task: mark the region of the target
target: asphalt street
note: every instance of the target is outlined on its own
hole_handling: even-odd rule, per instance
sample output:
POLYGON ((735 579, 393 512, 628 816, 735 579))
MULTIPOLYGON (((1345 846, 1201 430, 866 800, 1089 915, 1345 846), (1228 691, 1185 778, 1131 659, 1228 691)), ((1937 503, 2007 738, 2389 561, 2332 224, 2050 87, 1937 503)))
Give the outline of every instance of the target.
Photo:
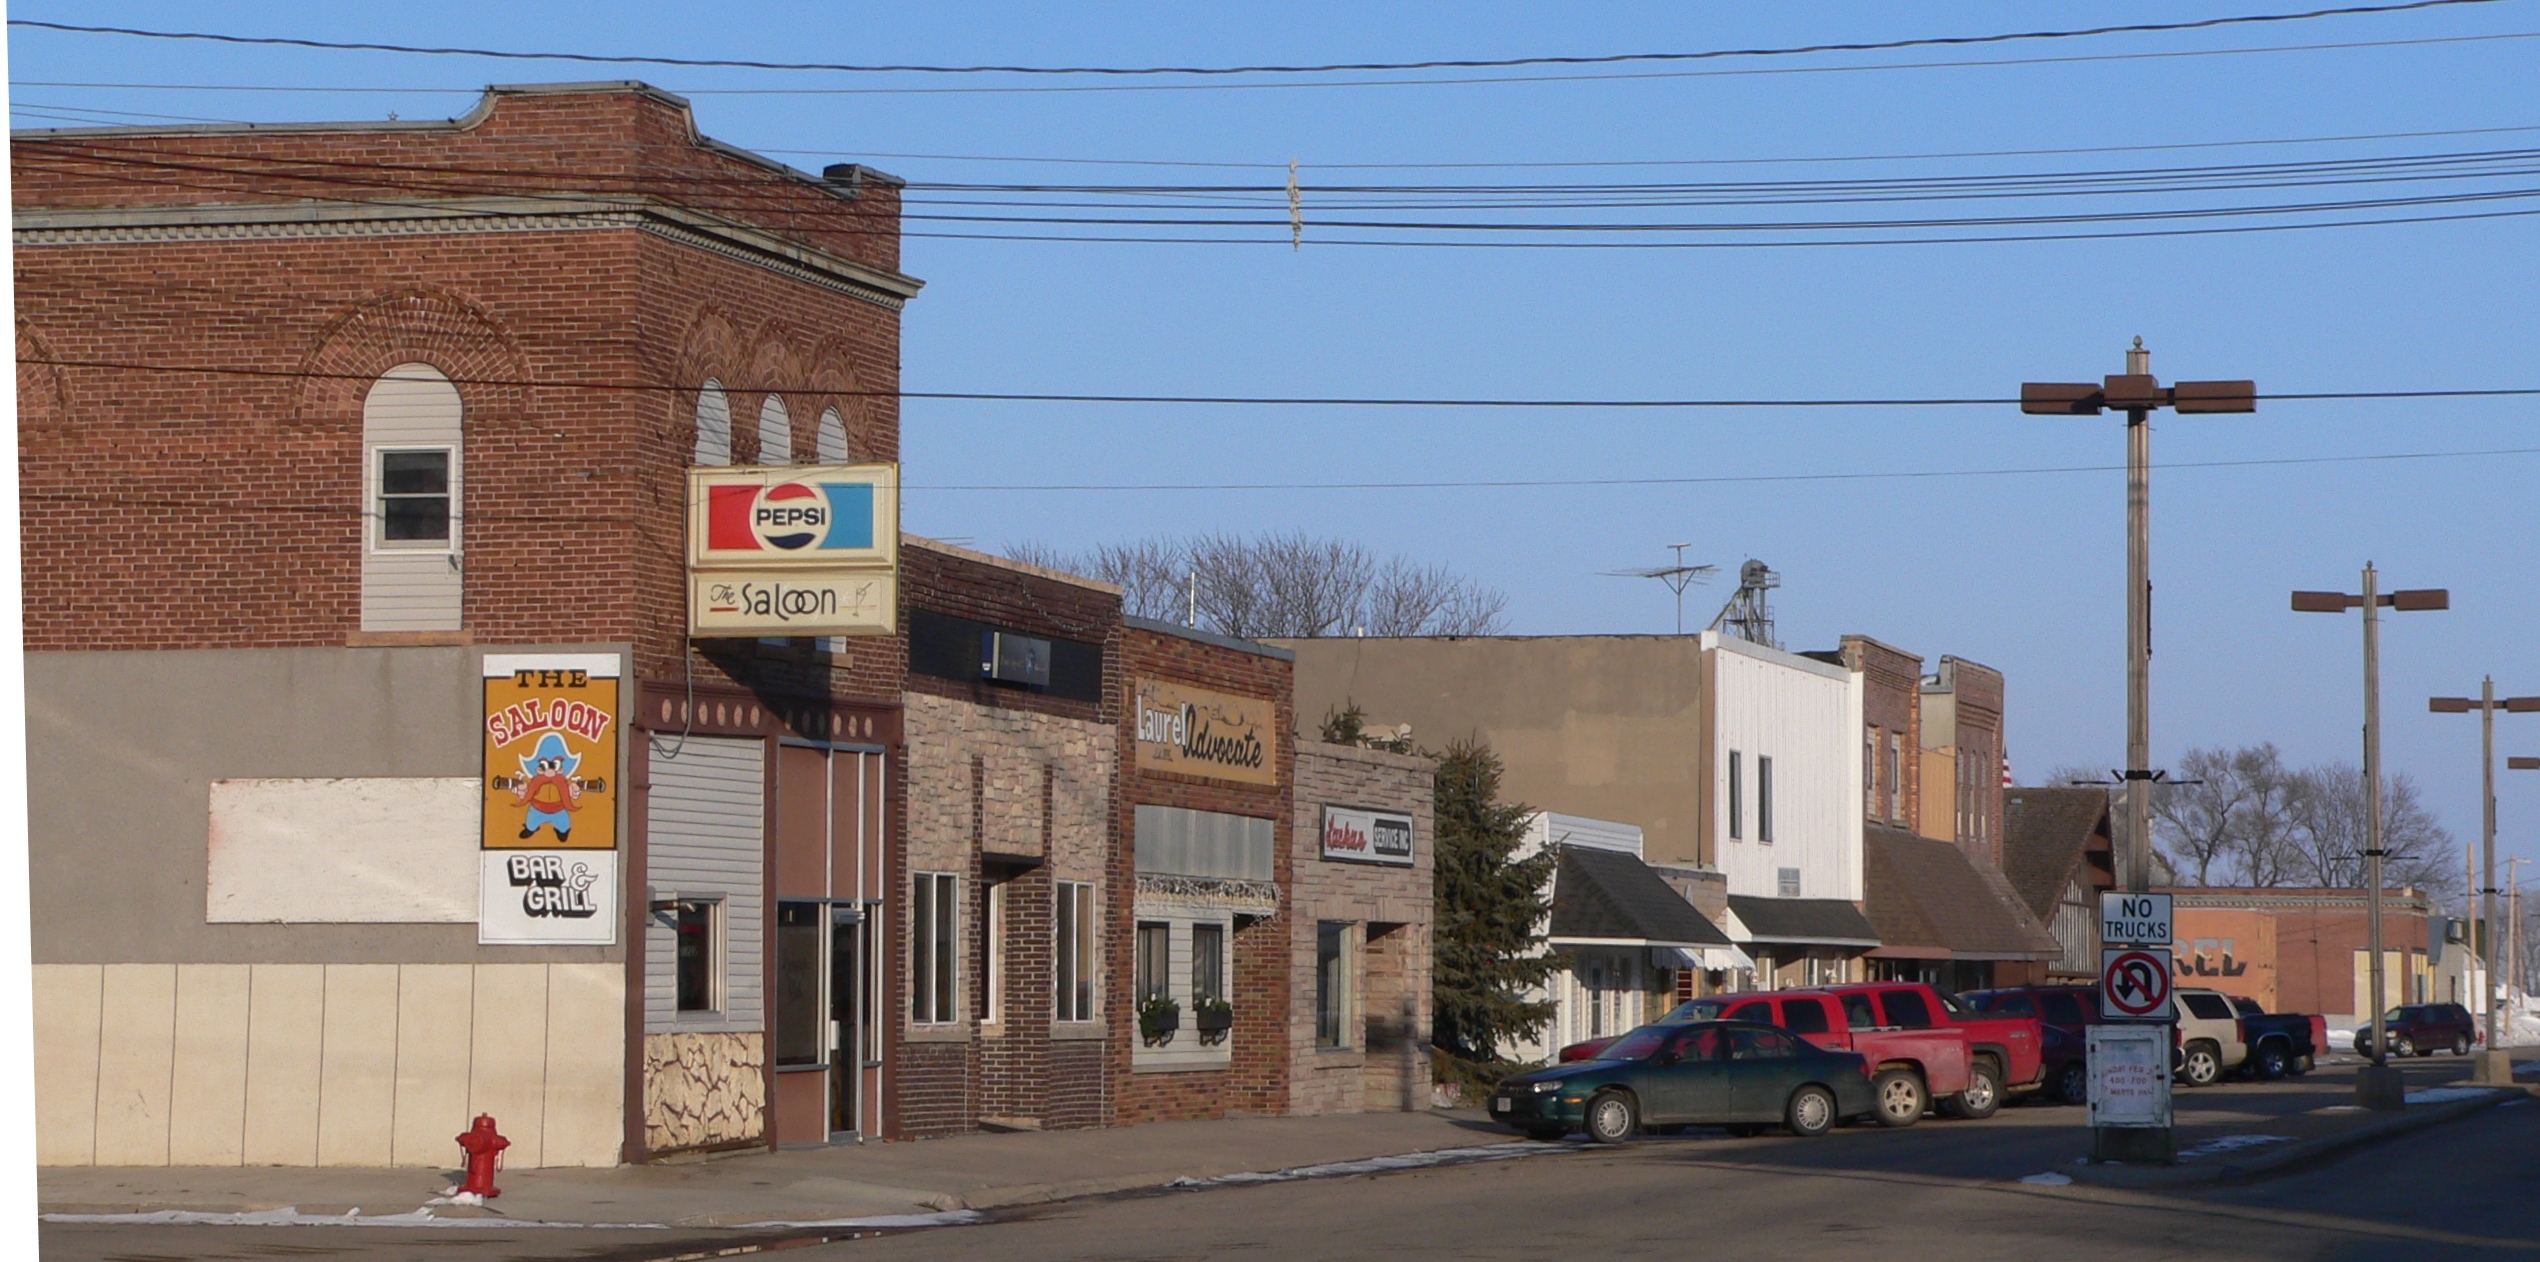
MULTIPOLYGON (((2043 1259, 2085 1249, 2091 1259, 2540 1257, 2540 1103, 2518 1101, 2353 1153, 2340 1161, 2245 1185, 2144 1192, 2018 1182, 2069 1162, 2082 1135, 2080 1110, 2024 1105, 1983 1123, 1931 1120, 1903 1132, 1856 1126, 1815 1141, 1776 1135, 1738 1141, 1711 1130, 1608 1148, 1566 1143, 1521 1160, 1382 1175, 1100 1198, 999 1215, 987 1223, 823 1242, 804 1233, 542 1230, 502 1227, 429 1229, 48 1225, 45 1257, 110 1262, 272 1257, 576 1259, 585 1262, 645 1262, 755 1247, 804 1259, 1089 1259, 1638 1256, 1741 1256, 1772 1259, 2043 1259)), ((2181 1095, 2182 1103, 2258 1127, 2300 1104, 2316 1108, 2325 1073, 2308 1084, 2249 1084, 2181 1095)))

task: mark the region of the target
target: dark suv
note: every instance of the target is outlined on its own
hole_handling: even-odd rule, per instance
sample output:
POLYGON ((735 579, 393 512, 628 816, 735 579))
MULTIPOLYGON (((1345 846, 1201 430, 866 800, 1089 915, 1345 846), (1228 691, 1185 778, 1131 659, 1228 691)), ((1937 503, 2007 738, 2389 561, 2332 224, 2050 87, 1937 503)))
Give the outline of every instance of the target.
MULTIPOLYGON (((2451 1003, 2408 1004, 2393 1009, 2384 1016, 2389 1056, 2430 1056, 2440 1048, 2465 1057, 2482 1038, 2475 1020, 2463 1005, 2451 1003)), ((2353 1043, 2358 1054, 2370 1055, 2371 1027, 2367 1024, 2357 1029, 2353 1043)))

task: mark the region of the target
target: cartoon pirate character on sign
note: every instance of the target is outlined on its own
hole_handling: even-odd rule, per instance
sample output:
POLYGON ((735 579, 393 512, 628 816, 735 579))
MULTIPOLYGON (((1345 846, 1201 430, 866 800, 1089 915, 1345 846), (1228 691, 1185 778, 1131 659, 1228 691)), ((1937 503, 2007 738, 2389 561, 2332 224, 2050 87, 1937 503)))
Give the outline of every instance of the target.
POLYGON ((584 787, 573 777, 582 758, 570 751, 560 733, 543 733, 533 751, 520 759, 521 777, 512 783, 514 798, 525 806, 524 822, 519 834, 521 841, 530 839, 543 827, 552 827, 558 844, 568 841, 572 827, 571 812, 578 806, 584 787))

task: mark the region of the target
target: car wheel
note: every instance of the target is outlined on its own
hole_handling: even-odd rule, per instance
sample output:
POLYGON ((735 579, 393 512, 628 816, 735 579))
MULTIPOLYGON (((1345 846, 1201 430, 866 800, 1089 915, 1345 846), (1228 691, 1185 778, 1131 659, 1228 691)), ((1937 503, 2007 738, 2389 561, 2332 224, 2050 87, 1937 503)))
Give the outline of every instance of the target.
POLYGON ((2079 1106, 2088 1103, 2088 1073, 2086 1063, 2076 1060, 2066 1065, 2056 1076, 2055 1097, 2066 1105, 2079 1106))
POLYGON ((2002 1097, 1998 1071, 1989 1060, 1980 1060, 1971 1065, 1967 1088, 1946 1101, 1945 1109, 1952 1116, 1969 1120, 1980 1120, 1991 1116, 1999 1109, 2002 1097))
POLYGON ((2417 1053, 2411 1037, 2404 1035, 2395 1035, 2389 1041, 2389 1055, 2395 1057, 2408 1057, 2417 1053))
POLYGON ((2464 1057, 2470 1054, 2471 1039, 2464 1035, 2456 1035, 2451 1048, 2453 1054, 2457 1057, 2464 1057))
POLYGON ((1556 1142, 1564 1138, 1567 1133, 1565 1128, 1554 1126, 1538 1126, 1529 1128, 1525 1132, 1528 1138, 1538 1142, 1556 1142))
POLYGON ((1723 1129, 1729 1136, 1736 1138, 1751 1138, 1762 1134, 1766 1128, 1762 1125, 1747 1123, 1725 1125, 1723 1129))
POLYGON ((2263 1080, 2276 1080, 2286 1076, 2289 1066, 2289 1058, 2283 1044, 2271 1042, 2260 1049, 2253 1059, 2256 1076, 2263 1080))
POLYGON ((1585 1130, 1592 1141, 1605 1144, 1619 1144, 1631 1138, 1638 1128, 1637 1108, 1631 1098, 1624 1092, 1609 1090, 1595 1095, 1588 1104, 1585 1114, 1585 1130))
POLYGON ((1889 1127, 1910 1127, 1918 1121, 1928 1105, 1928 1096, 1921 1077, 1910 1069, 1897 1068, 1883 1071, 1873 1080, 1873 1094, 1877 1105, 1876 1116, 1881 1125, 1889 1127))
POLYGON ((2219 1055, 2210 1044, 2200 1042, 2189 1046, 2183 1054, 2182 1077, 2188 1085, 2201 1088, 2212 1085, 2222 1076, 2219 1055))
POLYGON ((1792 1134, 1802 1137, 1817 1137, 1826 1134, 1835 1125, 1837 1105, 1833 1095, 1823 1086, 1809 1085, 1800 1088, 1789 1098, 1785 1113, 1785 1125, 1792 1134))

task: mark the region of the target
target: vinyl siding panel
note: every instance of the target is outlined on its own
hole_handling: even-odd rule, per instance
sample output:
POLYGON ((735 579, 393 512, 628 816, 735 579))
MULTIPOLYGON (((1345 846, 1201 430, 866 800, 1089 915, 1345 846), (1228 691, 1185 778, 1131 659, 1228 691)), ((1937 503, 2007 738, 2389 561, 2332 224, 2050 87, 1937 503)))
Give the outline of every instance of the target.
POLYGON ((762 984, 765 746, 759 739, 689 736, 674 759, 653 751, 648 805, 647 880, 655 899, 670 896, 720 898, 723 1008, 713 1019, 697 1013, 683 1019, 675 1010, 674 931, 655 917, 646 920, 645 1005, 647 1032, 758 1030, 763 1024, 762 984))
POLYGON ((1738 642, 1716 641, 1717 732, 1712 803, 1718 859, 1730 894, 1779 897, 1778 869, 1799 868, 1802 898, 1862 899, 1862 821, 1859 807, 1861 696, 1858 678, 1849 671, 1738 642), (1729 840, 1727 769, 1731 750, 1737 751, 1746 782, 1740 795, 1746 817, 1739 840, 1729 840), (1772 758, 1772 843, 1762 841, 1759 762, 1772 758))
POLYGON ((457 630, 462 624, 463 427, 461 397, 444 376, 425 365, 411 364, 394 368, 371 388, 364 405, 364 533, 361 606, 364 631, 457 630), (452 515, 447 546, 381 547, 378 485, 380 449, 448 447, 452 454, 449 481, 452 515))

